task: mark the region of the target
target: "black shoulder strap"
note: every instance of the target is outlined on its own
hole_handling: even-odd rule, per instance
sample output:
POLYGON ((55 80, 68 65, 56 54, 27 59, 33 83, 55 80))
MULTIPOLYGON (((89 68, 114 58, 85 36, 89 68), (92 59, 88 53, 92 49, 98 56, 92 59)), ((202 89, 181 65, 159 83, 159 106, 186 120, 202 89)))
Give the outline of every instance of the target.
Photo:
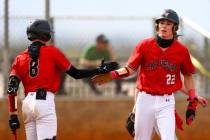
POLYGON ((40 42, 33 42, 28 48, 29 56, 33 59, 35 60, 39 58, 40 50, 41 46, 46 45, 40 42))

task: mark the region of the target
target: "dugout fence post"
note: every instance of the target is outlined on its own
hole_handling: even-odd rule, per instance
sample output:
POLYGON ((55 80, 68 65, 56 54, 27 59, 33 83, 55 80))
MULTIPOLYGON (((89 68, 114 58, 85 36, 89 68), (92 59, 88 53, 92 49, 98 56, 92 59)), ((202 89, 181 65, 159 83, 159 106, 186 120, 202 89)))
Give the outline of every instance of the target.
MULTIPOLYGON (((50 0, 45 0, 45 19, 48 20, 54 32, 54 20, 51 16, 50 11, 51 5, 50 4, 50 0)), ((49 43, 50 44, 52 44, 53 46, 54 42, 54 36, 52 33, 52 38, 49 43)))
MULTIPOLYGON (((210 70, 210 59, 209 54, 210 56, 210 51, 209 46, 210 48, 209 43, 209 39, 206 37, 204 37, 204 55, 205 57, 204 64, 208 71, 210 70)), ((205 89, 204 89, 206 96, 210 96, 209 93, 210 95, 209 90, 209 80, 210 80, 206 75, 205 80, 205 89)))
POLYGON ((3 57, 2 70, 4 82, 4 86, 3 89, 5 95, 7 92, 7 86, 8 80, 10 60, 9 53, 9 0, 4 0, 4 34, 3 49, 2 54, 3 52, 3 57))

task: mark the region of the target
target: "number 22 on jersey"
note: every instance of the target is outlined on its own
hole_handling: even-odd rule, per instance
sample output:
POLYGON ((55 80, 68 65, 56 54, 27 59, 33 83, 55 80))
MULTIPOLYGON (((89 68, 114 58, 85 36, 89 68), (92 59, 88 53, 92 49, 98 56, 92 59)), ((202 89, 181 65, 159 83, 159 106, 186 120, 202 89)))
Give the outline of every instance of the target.
POLYGON ((171 85, 175 84, 175 74, 167 74, 166 77, 167 81, 166 79, 166 83, 167 85, 171 85))
POLYGON ((38 66, 38 59, 32 59, 29 64, 29 73, 30 77, 34 78, 35 77, 37 76, 39 71, 38 66))

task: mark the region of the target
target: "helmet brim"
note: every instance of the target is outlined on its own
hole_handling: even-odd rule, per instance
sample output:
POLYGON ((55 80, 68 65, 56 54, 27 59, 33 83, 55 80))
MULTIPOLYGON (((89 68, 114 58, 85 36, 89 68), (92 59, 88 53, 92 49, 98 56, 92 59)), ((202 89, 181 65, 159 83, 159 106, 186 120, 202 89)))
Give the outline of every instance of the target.
POLYGON ((176 21, 170 18, 164 17, 160 17, 156 18, 155 22, 157 23, 161 20, 168 20, 174 23, 174 24, 178 24, 176 21))

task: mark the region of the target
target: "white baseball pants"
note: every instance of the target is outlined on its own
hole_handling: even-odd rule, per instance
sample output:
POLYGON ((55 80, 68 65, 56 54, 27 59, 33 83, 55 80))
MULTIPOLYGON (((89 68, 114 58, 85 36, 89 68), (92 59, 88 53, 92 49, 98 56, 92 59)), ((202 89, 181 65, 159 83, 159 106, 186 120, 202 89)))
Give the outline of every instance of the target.
POLYGON ((57 133, 57 119, 55 110, 54 95, 53 93, 49 92, 47 92, 47 95, 46 100, 36 100, 36 92, 29 92, 25 99, 23 100, 22 107, 23 119, 25 127, 27 140, 37 140, 52 139, 57 133))
POLYGON ((161 138, 161 140, 174 140, 176 139, 175 132, 175 112, 174 114, 175 108, 175 102, 174 95, 155 96, 148 94, 144 92, 140 92, 138 95, 136 104, 135 125, 135 136, 134 140, 151 140, 154 128, 157 127, 159 133, 161 138))

